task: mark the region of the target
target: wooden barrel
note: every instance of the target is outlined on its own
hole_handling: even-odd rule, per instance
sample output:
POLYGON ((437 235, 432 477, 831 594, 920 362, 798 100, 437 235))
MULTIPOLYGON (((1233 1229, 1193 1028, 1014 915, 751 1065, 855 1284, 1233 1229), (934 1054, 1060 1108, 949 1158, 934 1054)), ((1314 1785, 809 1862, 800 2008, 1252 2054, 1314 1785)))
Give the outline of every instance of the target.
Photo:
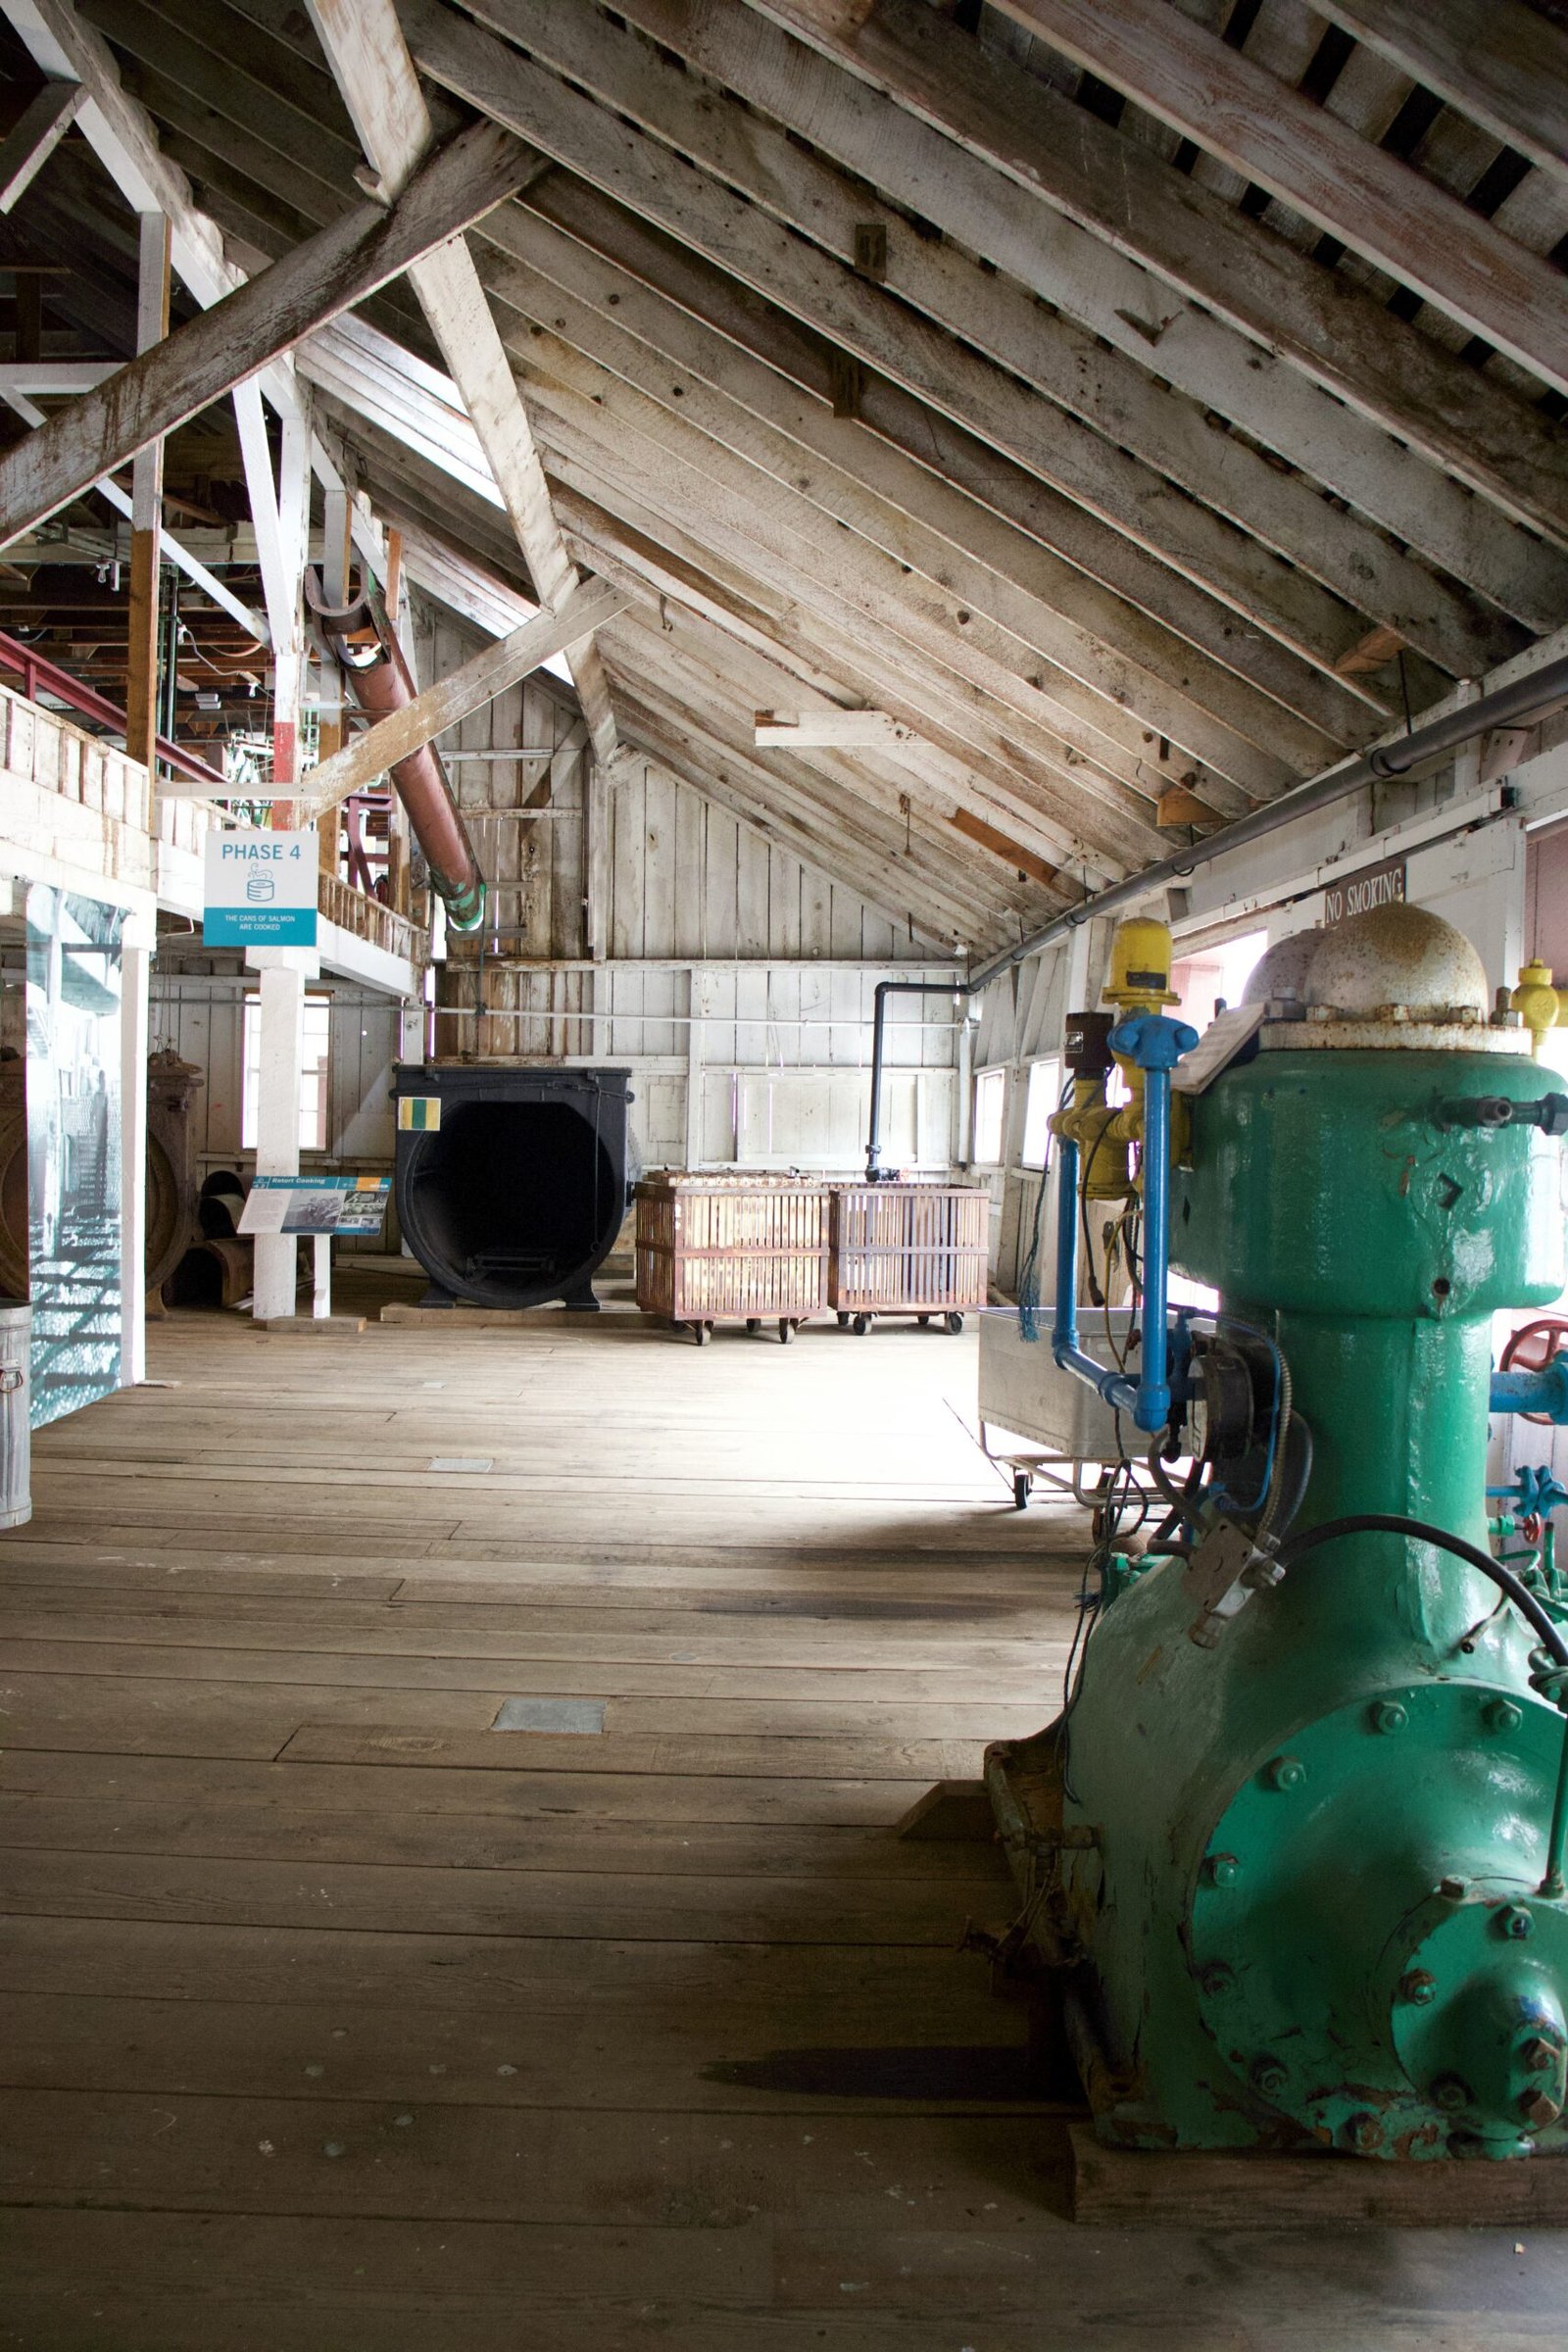
POLYGON ((31 1517, 29 1410, 30 1406, 30 1306, 25 1302, 0 1299, 0 1529, 24 1524, 31 1517))

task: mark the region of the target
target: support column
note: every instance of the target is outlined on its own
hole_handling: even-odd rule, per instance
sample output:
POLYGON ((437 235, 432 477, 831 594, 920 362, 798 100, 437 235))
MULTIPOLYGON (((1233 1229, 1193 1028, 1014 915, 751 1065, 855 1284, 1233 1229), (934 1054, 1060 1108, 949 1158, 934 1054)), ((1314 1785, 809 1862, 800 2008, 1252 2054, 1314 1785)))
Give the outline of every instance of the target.
POLYGON ((689 1169, 699 1166, 703 1155, 703 1089, 707 1021, 710 1006, 710 975, 706 967, 694 965, 689 974, 686 1074, 684 1165, 689 1169))
MULTIPOLYGON (((274 789, 294 785, 301 771, 299 734, 307 662, 302 604, 302 574, 309 547, 310 421, 308 406, 300 416, 281 419, 277 509, 280 575, 275 583, 264 575, 272 642, 273 703, 272 736, 273 740, 272 774, 274 789)), ((271 823, 274 829, 289 830, 297 820, 297 808, 290 800, 272 803, 271 823)))
MULTIPOLYGON (((350 552, 350 504, 347 492, 328 489, 324 495, 322 588, 324 600, 329 607, 340 608, 348 602, 350 552)), ((324 760, 342 748, 346 729, 343 679, 335 662, 323 661, 319 669, 318 760, 324 760)), ((337 810, 328 810, 319 819, 318 860, 321 872, 337 877, 340 820, 337 810)))
POLYGON ((605 962, 607 955, 608 913, 611 868, 609 830, 611 820, 610 784, 602 762, 596 756, 590 756, 584 789, 586 819, 584 936, 584 953, 595 964, 605 962))
MULTIPOLYGON (((158 729, 159 600, 164 444, 158 440, 133 460, 126 689, 126 751, 153 775, 158 729)), ((170 222, 163 213, 140 213, 138 218, 138 282, 136 337, 138 353, 168 338, 170 312, 170 222)))
POLYGON ((121 1387, 134 1387, 146 1379, 146 1177, 150 963, 155 942, 155 916, 126 916, 122 935, 121 1067, 121 1387))
MULTIPOLYGON (((247 951, 247 967, 259 973, 261 1037, 257 1127, 256 1167, 257 1175, 297 1175, 302 1085, 303 1017, 306 981, 319 976, 319 958, 313 950, 272 946, 247 951)), ((258 1321, 293 1316, 296 1306, 297 1240, 292 1236, 274 1235, 256 1237, 253 1314, 258 1321)))

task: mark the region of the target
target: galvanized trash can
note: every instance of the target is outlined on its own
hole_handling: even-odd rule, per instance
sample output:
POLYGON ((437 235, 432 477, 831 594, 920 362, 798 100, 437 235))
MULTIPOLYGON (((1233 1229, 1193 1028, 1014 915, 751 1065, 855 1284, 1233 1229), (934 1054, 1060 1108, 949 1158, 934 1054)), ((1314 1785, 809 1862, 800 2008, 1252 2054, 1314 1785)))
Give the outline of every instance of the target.
POLYGON ((24 1301, 0 1298, 0 1530, 21 1525, 30 1520, 30 1305, 24 1301))

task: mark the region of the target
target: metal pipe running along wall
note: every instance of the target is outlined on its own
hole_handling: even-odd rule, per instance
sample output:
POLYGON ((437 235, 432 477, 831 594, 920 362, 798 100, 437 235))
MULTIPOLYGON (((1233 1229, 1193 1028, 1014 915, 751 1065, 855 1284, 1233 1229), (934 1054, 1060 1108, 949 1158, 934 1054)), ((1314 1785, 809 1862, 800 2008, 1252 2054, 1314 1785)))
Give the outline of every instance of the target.
POLYGON ((1390 744, 1377 747, 1283 796, 1200 842, 1091 896, 971 973, 967 987, 974 993, 1085 923, 1120 911, 1166 883, 1182 881, 1197 870, 1372 783, 1399 778, 1428 759, 1456 748, 1494 727, 1515 725, 1540 717, 1568 699, 1568 658, 1563 658, 1390 744))

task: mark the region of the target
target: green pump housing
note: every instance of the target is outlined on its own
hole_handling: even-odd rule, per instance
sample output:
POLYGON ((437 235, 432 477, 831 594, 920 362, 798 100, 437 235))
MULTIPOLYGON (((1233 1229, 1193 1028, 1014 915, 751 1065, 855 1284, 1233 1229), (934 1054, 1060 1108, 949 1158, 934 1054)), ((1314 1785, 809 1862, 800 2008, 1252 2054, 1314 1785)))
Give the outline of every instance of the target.
MULTIPOLYGON (((1325 2146, 1376 2158, 1509 2157, 1568 2148, 1568 1903, 1543 1889, 1565 1731, 1536 1634, 1478 1568, 1410 1536, 1363 1532, 1325 1542, 1218 1624, 1203 1619, 1182 1552, 1112 1566, 1068 1712, 1037 1740, 994 1747, 987 1768, 1002 1828, 1028 1890, 1101 2136, 1119 2145, 1206 2148, 1325 2146)), ((1367 1512, 1412 1517, 1486 1549, 1491 1317, 1553 1301, 1565 1284, 1559 1143, 1498 1107, 1541 1098, 1543 1077, 1518 1029, 1492 1025, 1480 958, 1448 925, 1399 906, 1271 953, 1249 993, 1267 1009, 1253 1048, 1194 1097, 1170 1180, 1170 1262, 1222 1298, 1212 1333, 1249 1329, 1281 1378, 1313 1447, 1292 1533, 1367 1512)), ((1194 1545, 1242 1500, 1233 1490, 1195 1507, 1194 1545)))

